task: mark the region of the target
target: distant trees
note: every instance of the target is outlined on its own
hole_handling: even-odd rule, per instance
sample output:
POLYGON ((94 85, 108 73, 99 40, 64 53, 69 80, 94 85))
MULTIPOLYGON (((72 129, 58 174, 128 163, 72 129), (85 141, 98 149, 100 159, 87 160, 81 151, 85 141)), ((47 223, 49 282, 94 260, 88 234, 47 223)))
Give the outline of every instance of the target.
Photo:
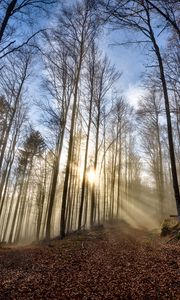
POLYGON ((44 85, 49 94, 52 99, 51 102, 43 103, 41 107, 44 113, 43 120, 50 130, 51 134, 54 136, 55 144, 55 148, 53 166, 52 176, 51 183, 51 187, 49 193, 49 206, 47 219, 46 236, 48 240, 50 238, 50 234, 51 220, 57 185, 59 172, 59 168, 64 139, 65 131, 67 123, 67 119, 71 98, 73 94, 74 82, 74 71, 71 64, 71 51, 67 47, 62 44, 60 32, 54 32, 55 35, 53 41, 56 45, 52 45, 52 40, 48 34, 44 35, 44 39, 49 46, 48 52, 45 54, 44 58, 45 68, 48 73, 48 79, 45 80, 44 85))
POLYGON ((66 34, 66 39, 64 39, 64 42, 67 47, 73 47, 72 57, 74 61, 75 65, 74 74, 75 72, 73 96, 72 113, 69 141, 67 161, 65 173, 65 177, 62 198, 61 218, 60 235, 62 239, 65 235, 65 230, 66 226, 65 213, 66 208, 67 196, 69 181, 69 177, 72 159, 73 141, 73 137, 75 126, 77 109, 78 101, 78 91, 80 82, 80 78, 83 66, 83 64, 88 48, 93 41, 97 30, 97 24, 93 18, 92 7, 92 2, 84 1, 83 5, 77 4, 73 9, 69 10, 64 10, 62 22, 63 27, 66 34))
MULTIPOLYGON (((88 91, 87 98, 87 103, 85 103, 86 108, 88 111, 88 115, 87 134, 85 148, 84 164, 82 176, 81 195, 80 202, 80 206, 78 222, 78 229, 80 230, 82 223, 82 217, 85 199, 85 191, 87 184, 87 173, 86 175, 87 169, 88 155, 90 136, 90 132, 92 123, 92 119, 94 107, 94 103, 95 83, 95 76, 97 69, 97 53, 98 51, 94 41, 92 41, 92 45, 91 45, 89 53, 88 52, 87 64, 86 81, 86 86, 88 91)), ((87 216, 84 217, 87 218, 87 216)))
POLYGON ((2 212, 5 200, 5 196, 7 192, 8 183, 9 181, 12 167, 15 157, 16 149, 21 132, 23 123, 26 121, 27 111, 27 106, 25 102, 23 97, 25 92, 24 87, 26 81, 28 77, 30 64, 30 54, 19 53, 19 56, 16 56, 16 63, 14 63, 13 56, 8 59, 8 63, 6 67, 3 71, 1 75, 1 80, 0 84, 2 96, 1 95, 2 115, 1 123, 0 152, 0 216, 2 216, 2 212))
POLYGON ((161 142, 162 134, 162 129, 163 125, 160 118, 161 118, 164 108, 162 104, 162 98, 161 91, 159 91, 155 88, 151 88, 148 94, 144 99, 139 102, 139 108, 137 112, 139 119, 141 123, 141 129, 140 129, 142 141, 142 145, 147 156, 147 160, 154 178, 159 201, 159 209, 158 214, 162 222, 164 216, 165 200, 164 174, 163 165, 163 159, 162 140, 161 142))
POLYGON ((4 218, 6 226, 5 226, 3 234, 3 238, 7 238, 7 233, 9 242, 15 241, 19 241, 21 234, 25 229, 30 217, 30 208, 31 204, 29 203, 29 199, 31 199, 30 191, 30 183, 33 175, 33 171, 35 159, 39 156, 44 149, 44 142, 39 132, 31 129, 29 135, 23 145, 23 148, 19 150, 19 154, 17 164, 16 173, 16 177, 14 181, 14 187, 12 191, 12 194, 10 198, 6 197, 5 199, 7 203, 6 206, 7 211, 4 211, 4 218))
MULTIPOLYGON (((19 188, 19 192, 17 201, 16 206, 19 211, 18 218, 16 221, 15 239, 15 242, 19 241, 20 236, 24 223, 23 225, 23 220, 28 221, 26 217, 26 212, 29 216, 28 211, 27 202, 29 198, 32 195, 28 195, 30 182, 32 174, 33 166, 34 161, 36 157, 40 155, 44 149, 44 143, 43 139, 38 131, 31 130, 29 134, 29 135, 24 143, 23 148, 20 152, 19 156, 18 167, 17 171, 20 175, 21 179, 19 188)), ((17 214, 15 213, 15 217, 17 218, 17 214)), ((15 224, 13 224, 12 228, 14 228, 15 224)))
POLYGON ((150 44, 155 55, 155 58, 158 65, 160 78, 164 99, 166 115, 168 136, 169 152, 170 157, 174 192, 177 207, 178 215, 180 215, 180 195, 178 182, 176 162, 174 146, 174 140, 172 130, 172 123, 170 109, 170 100, 164 66, 163 57, 156 35, 157 25, 155 21, 152 8, 156 10, 156 13, 160 14, 176 31, 179 35, 178 26, 175 10, 178 9, 177 3, 165 3, 164 1, 160 1, 158 5, 156 1, 150 1, 146 0, 142 1, 137 0, 129 1, 121 1, 117 0, 111 3, 104 1, 100 1, 100 4, 103 8, 105 12, 105 18, 117 27, 119 24, 119 28, 126 28, 142 34, 142 35, 146 40, 142 42, 150 43, 150 44))
MULTIPOLYGON (((123 185, 125 185, 124 195, 125 193, 127 198, 128 194, 128 182, 130 182, 130 178, 127 172, 131 172, 130 165, 128 167, 128 159, 130 161, 130 157, 128 158, 128 147, 130 149, 131 145, 127 145, 128 141, 128 137, 129 131, 131 127, 131 122, 128 122, 132 115, 132 109, 124 99, 121 97, 117 99, 113 109, 113 125, 115 125, 115 151, 112 168, 112 190, 110 196, 110 198, 112 193, 113 202, 115 202, 115 196, 114 192, 116 185, 116 172, 117 174, 117 202, 116 214, 117 219, 124 209, 124 204, 123 185), (124 174, 122 173, 124 168, 124 174)), ((111 214, 111 218, 115 217, 114 216, 114 205, 113 203, 111 214)))
MULTIPOLYGON (((103 113, 105 109, 106 101, 106 95, 116 81, 119 79, 120 75, 117 71, 116 73, 115 67, 111 65, 106 56, 103 60, 101 60, 97 61, 98 68, 97 73, 94 77, 95 79, 95 84, 94 105, 94 119, 93 121, 95 129, 95 143, 94 164, 93 168, 96 175, 97 172, 98 174, 97 166, 100 147, 100 133, 101 125, 103 121, 104 114, 103 113)), ((94 209, 96 202, 96 189, 95 183, 94 181, 92 186, 91 207, 91 225, 93 225, 94 221, 94 209)), ((98 182, 98 177, 97 180, 98 182)))

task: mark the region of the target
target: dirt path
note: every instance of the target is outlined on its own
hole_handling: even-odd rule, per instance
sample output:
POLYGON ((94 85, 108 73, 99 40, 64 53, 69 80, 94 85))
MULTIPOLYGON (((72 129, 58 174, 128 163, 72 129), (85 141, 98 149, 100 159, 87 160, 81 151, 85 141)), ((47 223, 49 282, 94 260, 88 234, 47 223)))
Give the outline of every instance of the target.
POLYGON ((164 244, 150 234, 136 230, 130 229, 124 226, 114 227, 107 228, 80 235, 73 236, 63 241, 54 241, 51 246, 27 247, 16 249, 9 249, 0 250, 0 299, 27 299, 87 299, 91 300, 112 299, 153 299, 180 299, 180 245, 176 245, 164 244))

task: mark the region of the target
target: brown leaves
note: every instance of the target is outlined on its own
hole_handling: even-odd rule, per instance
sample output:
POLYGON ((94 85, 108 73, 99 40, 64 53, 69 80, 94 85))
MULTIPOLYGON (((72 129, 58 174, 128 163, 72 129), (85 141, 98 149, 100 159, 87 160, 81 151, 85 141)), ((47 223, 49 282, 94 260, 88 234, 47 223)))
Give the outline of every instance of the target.
POLYGON ((178 245, 156 243, 153 239, 152 244, 145 242, 146 238, 145 234, 131 229, 127 235, 127 230, 118 230, 114 228, 113 230, 106 229, 100 233, 98 230, 81 236, 74 236, 62 241, 53 241, 53 247, 44 246, 6 250, 0 250, 0 265, 1 269, 0 278, 0 299, 87 299, 91 300, 110 299, 180 299, 180 275, 179 270, 180 258, 180 249, 178 245), (138 238, 134 237, 138 234, 138 238))

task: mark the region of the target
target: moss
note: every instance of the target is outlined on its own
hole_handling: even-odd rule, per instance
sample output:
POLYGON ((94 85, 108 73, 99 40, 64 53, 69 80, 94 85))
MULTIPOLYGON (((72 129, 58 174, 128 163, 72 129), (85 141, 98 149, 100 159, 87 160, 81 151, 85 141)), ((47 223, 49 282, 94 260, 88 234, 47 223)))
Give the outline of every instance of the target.
POLYGON ((175 218, 168 218, 164 220, 161 226, 161 236, 163 237, 169 235, 171 235, 175 237, 173 238, 180 240, 180 223, 176 221, 178 220, 175 218))
POLYGON ((176 235, 176 237, 179 241, 180 239, 180 230, 179 230, 176 235))
POLYGON ((173 218, 168 218, 164 219, 164 220, 161 226, 161 236, 166 236, 171 233, 173 229, 177 226, 177 219, 173 218))

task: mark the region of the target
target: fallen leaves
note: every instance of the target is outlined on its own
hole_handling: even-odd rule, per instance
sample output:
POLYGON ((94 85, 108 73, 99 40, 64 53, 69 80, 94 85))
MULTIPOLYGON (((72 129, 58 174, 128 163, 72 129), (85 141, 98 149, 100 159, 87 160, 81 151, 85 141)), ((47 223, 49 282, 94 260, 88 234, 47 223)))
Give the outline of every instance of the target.
POLYGON ((107 228, 99 231, 98 230, 80 235, 75 235, 63 241, 53 241, 53 247, 44 246, 2 250, 0 252, 0 265, 1 269, 0 278, 0 299, 86 299, 90 300, 113 299, 153 299, 180 299, 180 246, 176 245, 165 244, 153 241, 146 243, 146 234, 132 229, 122 228, 107 228))

